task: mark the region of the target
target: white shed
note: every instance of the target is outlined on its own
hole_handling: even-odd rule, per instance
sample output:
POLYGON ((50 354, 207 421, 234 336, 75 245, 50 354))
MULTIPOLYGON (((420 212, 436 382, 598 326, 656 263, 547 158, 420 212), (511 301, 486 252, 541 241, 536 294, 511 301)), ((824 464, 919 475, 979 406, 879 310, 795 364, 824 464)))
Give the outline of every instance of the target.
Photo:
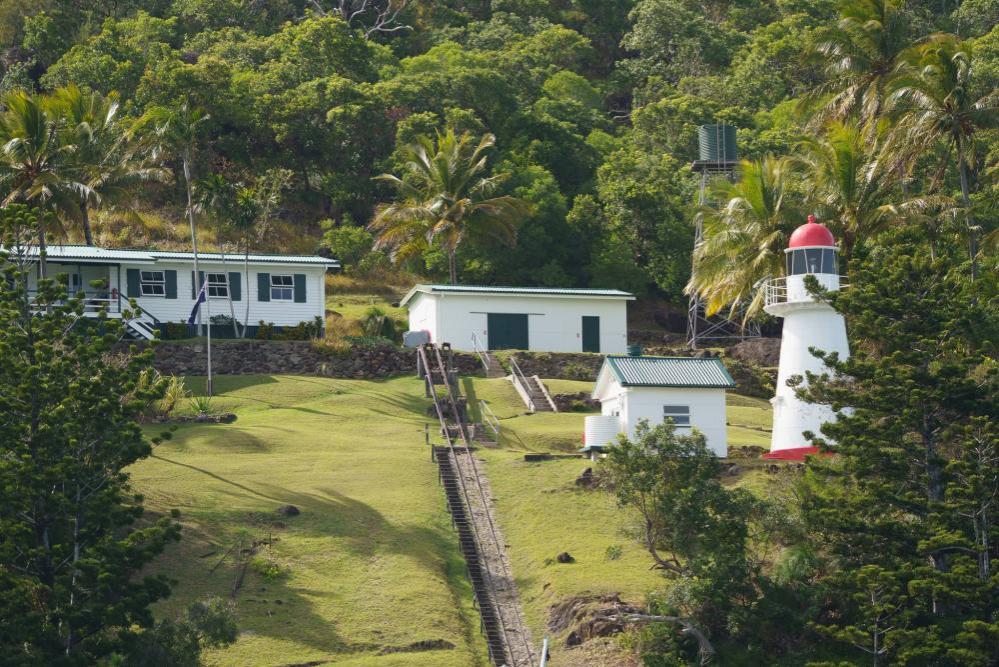
POLYGON ((426 330, 434 343, 448 342, 456 349, 518 349, 553 352, 625 353, 627 345, 627 302, 635 298, 627 292, 609 289, 578 289, 418 284, 404 297, 400 305, 409 309, 409 330, 426 330))
MULTIPOLYGON (((672 418, 680 433, 695 428, 705 435, 708 448, 718 456, 727 456, 726 404, 726 390, 736 385, 719 358, 628 356, 608 356, 600 369, 592 396, 601 402, 602 415, 618 417, 620 432, 632 437, 639 422, 644 419, 652 426, 662 423, 668 418, 672 418)), ((603 443, 586 443, 588 449, 593 444, 599 447, 603 443)))

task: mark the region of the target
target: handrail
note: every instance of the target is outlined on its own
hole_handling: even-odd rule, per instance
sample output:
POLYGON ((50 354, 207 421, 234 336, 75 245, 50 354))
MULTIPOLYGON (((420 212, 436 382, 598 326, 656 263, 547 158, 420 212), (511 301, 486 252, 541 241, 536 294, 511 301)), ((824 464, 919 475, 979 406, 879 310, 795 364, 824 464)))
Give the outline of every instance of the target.
MULTIPOLYGON (((451 400, 452 410, 459 433, 468 453, 468 457, 479 492, 482 505, 486 510, 484 513, 495 545, 498 558, 504 574, 512 586, 516 587, 511 570, 502 555, 502 544, 488 508, 487 497, 481 481, 481 475, 475 462, 475 457, 471 455, 471 446, 455 400, 451 400)), ((452 389, 439 347, 433 347, 439 369, 446 388, 452 397, 458 394, 452 389)), ((520 637, 531 663, 535 662, 534 650, 522 632, 520 637)), ((507 640, 507 646, 511 644, 502 616, 502 612, 497 604, 497 615, 507 640)), ((513 605, 518 624, 526 630, 526 625, 521 615, 518 605, 513 605)), ((492 587, 492 579, 487 567, 485 571, 492 587)), ((453 446, 448 438, 449 445, 453 446)), ((471 504, 468 509, 471 513, 471 504)))
POLYGON ((479 358, 485 370, 489 371, 490 367, 485 355, 485 351, 480 344, 476 333, 472 332, 472 338, 473 350, 479 358))
MULTIPOLYGON (((789 299, 788 284, 788 276, 784 276, 775 278, 763 279, 761 287, 764 293, 764 305, 766 306, 787 303, 789 299)), ((838 291, 845 289, 850 286, 841 276, 837 286, 838 291)), ((819 275, 817 274, 804 274, 807 275, 819 275)))
MULTIPOLYGON (((481 543, 478 532, 472 514, 472 506, 464 478, 457 466, 457 455, 451 435, 437 393, 433 378, 433 369, 427 356, 425 345, 417 348, 420 366, 424 373, 429 391, 437 414, 445 442, 454 459, 456 468, 455 472, 468 512, 468 524, 477 545, 481 543)), ((499 606, 493 598, 492 602, 495 608, 496 617, 499 622, 501 631, 509 647, 509 639, 499 606)), ((483 567, 482 571, 489 583, 490 596, 495 587, 489 568, 483 567)), ((462 437, 470 458, 471 454, 465 434, 459 419, 459 433, 462 437)), ((440 365, 446 389, 450 392, 450 388, 446 372, 441 361, 440 365)), ((457 417, 457 407, 452 399, 452 408, 457 417)), ((440 362, 439 351, 434 347, 437 357, 440 362)), ((506 656, 500 656, 500 660, 505 660, 506 656)))
POLYGON ((488 402, 485 400, 479 400, 480 413, 483 419, 483 423, 487 425, 494 433, 498 438, 500 427, 499 421, 489 406, 488 402))
POLYGON ((548 391, 547 388, 541 380, 538 375, 533 375, 532 378, 540 389, 546 400, 551 408, 553 412, 558 412, 557 406, 548 391))
POLYGON ((515 388, 518 392, 531 412, 536 412, 536 406, 530 395, 530 392, 526 377, 523 373, 518 364, 515 357, 512 356, 508 358, 511 369, 512 380, 515 388))

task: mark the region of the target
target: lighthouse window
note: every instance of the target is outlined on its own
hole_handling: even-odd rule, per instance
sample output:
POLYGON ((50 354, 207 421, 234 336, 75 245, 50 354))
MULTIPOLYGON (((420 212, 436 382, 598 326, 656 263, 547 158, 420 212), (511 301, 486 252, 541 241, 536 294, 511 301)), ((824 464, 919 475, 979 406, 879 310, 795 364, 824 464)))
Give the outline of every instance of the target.
POLYGON ((806 249, 805 254, 806 252, 807 272, 810 273, 822 273, 822 249, 806 249))
POLYGON ((807 273, 807 268, 805 258, 805 254, 803 250, 793 250, 791 254, 793 263, 791 273, 793 275, 798 275, 807 273))
POLYGON ((671 405, 664 405, 664 422, 668 419, 672 419, 674 424, 678 427, 690 427, 690 417, 689 406, 671 405))
POLYGON ((822 260, 822 272, 829 274, 838 274, 838 270, 835 251, 831 249, 824 249, 822 252, 823 255, 822 260))

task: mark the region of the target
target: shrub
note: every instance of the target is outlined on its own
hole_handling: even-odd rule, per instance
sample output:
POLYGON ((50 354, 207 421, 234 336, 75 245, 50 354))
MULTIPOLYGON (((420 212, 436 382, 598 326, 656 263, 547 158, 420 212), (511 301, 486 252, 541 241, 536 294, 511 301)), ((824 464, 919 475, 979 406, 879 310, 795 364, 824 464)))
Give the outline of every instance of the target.
POLYGON ((211 414, 214 409, 214 403, 212 397, 206 396, 198 396, 191 398, 190 403, 192 409, 199 415, 204 415, 211 414))
POLYGON ((377 306, 371 306, 365 312, 360 322, 360 326, 364 336, 372 338, 379 337, 387 339, 391 341, 395 341, 397 336, 397 324, 384 310, 377 306))
POLYGON ((269 558, 258 556, 252 559, 250 563, 250 567, 252 571, 265 580, 272 581, 282 579, 286 577, 290 574, 289 568, 269 558))
POLYGON ((189 325, 185 322, 165 322, 163 325, 163 334, 166 339, 181 339, 190 337, 191 333, 189 325))
POLYGON ((350 225, 349 215, 344 225, 332 220, 326 220, 319 222, 324 232, 321 245, 329 250, 331 256, 341 261, 350 273, 359 272, 359 264, 372 250, 374 243, 374 236, 363 228, 350 225))
POLYGON ((620 559, 623 554, 623 547, 620 545, 611 545, 606 548, 605 555, 606 559, 610 561, 614 561, 620 559))
POLYGON ((594 379, 594 371, 582 363, 576 362, 569 362, 563 367, 561 375, 565 379, 586 381, 590 381, 594 379))

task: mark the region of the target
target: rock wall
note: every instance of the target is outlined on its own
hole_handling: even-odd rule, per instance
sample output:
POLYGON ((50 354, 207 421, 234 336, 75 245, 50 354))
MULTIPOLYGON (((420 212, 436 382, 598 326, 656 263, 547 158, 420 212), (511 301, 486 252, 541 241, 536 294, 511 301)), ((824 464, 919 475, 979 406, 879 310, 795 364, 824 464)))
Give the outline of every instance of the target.
MULTIPOLYGON (((377 379, 416 373, 416 354, 415 350, 383 346, 358 346, 342 352, 327 350, 309 341, 220 341, 212 343, 213 372, 220 375, 274 374, 306 375, 361 379, 377 379)), ((178 343, 162 342, 154 347, 154 367, 162 373, 169 375, 204 375, 206 362, 204 347, 199 343, 178 343)), ((455 360, 461 374, 481 374, 482 367, 475 355, 455 354, 455 360)))

